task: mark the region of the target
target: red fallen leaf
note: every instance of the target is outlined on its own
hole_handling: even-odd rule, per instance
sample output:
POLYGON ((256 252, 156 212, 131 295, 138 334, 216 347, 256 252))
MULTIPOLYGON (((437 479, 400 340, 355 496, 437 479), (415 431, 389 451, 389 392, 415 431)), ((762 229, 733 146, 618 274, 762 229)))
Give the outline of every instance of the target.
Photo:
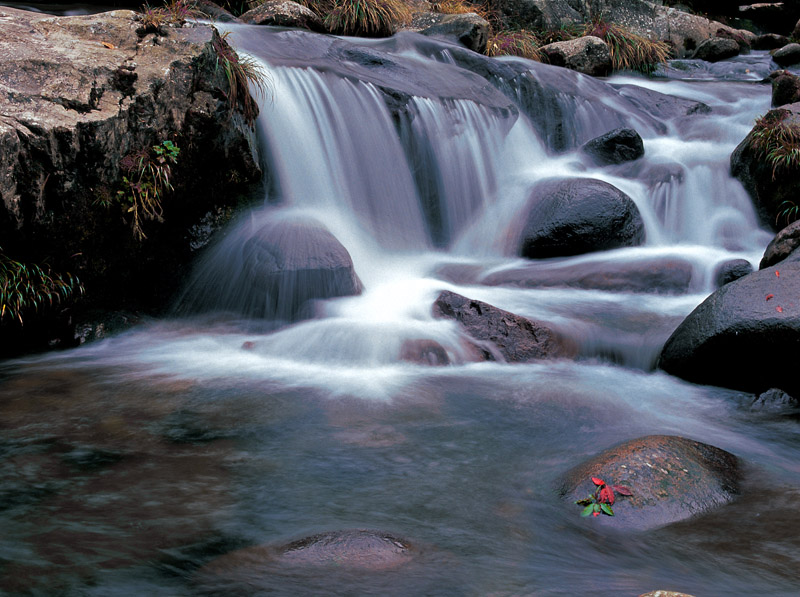
POLYGON ((611 488, 606 485, 600 489, 599 498, 600 503, 608 503, 609 505, 613 505, 615 500, 614 492, 611 488))
POLYGON ((780 275, 779 271, 776 270, 775 273, 776 277, 780 277, 780 275))
POLYGON ((783 310, 781 306, 777 306, 776 309, 777 312, 782 313, 783 311, 783 310))
POLYGON ((774 294, 770 294, 766 295, 766 301, 768 301, 774 298, 774 294))
POLYGON ((606 484, 603 480, 596 477, 591 477, 592 482, 596 485, 598 486, 602 486, 606 484))
POLYGON ((625 486, 617 485, 613 485, 612 487, 614 491, 624 496, 633 496, 632 492, 629 487, 625 486))

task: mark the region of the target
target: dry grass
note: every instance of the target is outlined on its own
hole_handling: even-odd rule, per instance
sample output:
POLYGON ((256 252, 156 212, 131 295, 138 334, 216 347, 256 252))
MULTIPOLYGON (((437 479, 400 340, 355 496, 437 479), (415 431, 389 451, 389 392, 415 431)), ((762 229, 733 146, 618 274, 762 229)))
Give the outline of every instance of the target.
POLYGON ((542 62, 544 59, 544 55, 541 51, 539 41, 536 35, 523 30, 515 31, 511 31, 507 30, 491 35, 487 43, 486 55, 491 56, 500 56, 505 55, 516 56, 542 62))
POLYGON ((658 65, 665 62, 670 56, 670 48, 666 43, 653 41, 645 37, 635 34, 621 26, 601 21, 595 21, 586 25, 581 35, 591 35, 603 39, 608 45, 612 59, 612 66, 614 70, 632 70, 647 73, 652 73, 658 65))

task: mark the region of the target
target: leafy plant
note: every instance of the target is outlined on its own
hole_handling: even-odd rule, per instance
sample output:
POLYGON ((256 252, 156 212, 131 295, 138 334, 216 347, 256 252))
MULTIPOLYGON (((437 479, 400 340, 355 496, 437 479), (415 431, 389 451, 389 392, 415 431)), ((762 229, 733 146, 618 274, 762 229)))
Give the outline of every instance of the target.
POLYGON ((615 492, 627 497, 633 494, 627 486, 615 485, 609 485, 603 480, 596 477, 590 477, 596 487, 594 492, 584 499, 576 501, 575 503, 584 507, 580 516, 587 516, 591 515, 595 517, 602 513, 609 516, 615 516, 611 507, 615 501, 615 492))
POLYGON ((634 70, 648 74, 653 72, 659 64, 666 62, 670 55, 670 48, 666 43, 653 41, 643 36, 638 35, 621 26, 600 20, 595 20, 585 26, 582 35, 590 35, 598 37, 604 40, 609 48, 612 60, 612 66, 614 70, 634 70))
POLYGON ((140 240, 146 238, 142 226, 143 220, 152 220, 163 221, 163 210, 162 201, 165 194, 173 189, 171 182, 171 166, 176 164, 180 149, 169 139, 151 147, 149 151, 140 151, 125 156, 120 163, 123 171, 123 189, 117 191, 117 199, 132 216, 132 226, 134 235, 140 240))
POLYGON ((269 78, 267 74, 256 60, 248 56, 240 57, 227 42, 229 31, 221 35, 215 34, 212 41, 212 46, 216 54, 217 68, 222 68, 226 76, 228 87, 227 97, 230 107, 230 114, 238 107, 248 125, 252 127, 258 114, 258 107, 250 92, 251 83, 260 95, 268 95, 269 78))
POLYGON ((540 49, 539 41, 534 34, 524 30, 514 31, 506 30, 492 35, 488 38, 486 53, 489 56, 495 56, 506 55, 517 56, 537 61, 544 61, 544 55, 540 49))
POLYGON ((23 326, 23 314, 27 311, 37 311, 67 299, 76 294, 83 294, 84 289, 78 278, 68 273, 61 275, 52 273, 49 269, 33 264, 25 264, 9 258, 0 246, 0 322, 7 320, 17 321, 23 326))
POLYGON ((332 0, 328 2, 309 4, 310 8, 323 15, 323 24, 333 33, 344 35, 356 35, 368 37, 385 37, 393 34, 397 24, 407 22, 411 15, 409 8, 403 0, 332 0))

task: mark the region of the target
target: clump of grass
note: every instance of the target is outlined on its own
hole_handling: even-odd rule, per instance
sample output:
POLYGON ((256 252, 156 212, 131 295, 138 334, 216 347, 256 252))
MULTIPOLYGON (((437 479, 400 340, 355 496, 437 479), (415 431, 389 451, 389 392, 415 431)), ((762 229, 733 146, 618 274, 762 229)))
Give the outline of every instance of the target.
POLYGON ((612 69, 617 70, 632 70, 650 74, 656 69, 658 65, 665 62, 670 56, 670 48, 666 43, 653 41, 643 36, 638 35, 621 26, 603 21, 598 20, 587 24, 582 34, 595 36, 604 40, 609 48, 612 60, 612 69))
POLYGON ((238 108, 248 125, 252 127, 259 112, 257 103, 250 93, 250 83, 254 86, 257 92, 264 96, 268 95, 269 85, 269 78, 267 74, 256 60, 248 56, 239 56, 227 42, 229 31, 221 35, 215 34, 212 42, 212 46, 216 54, 217 68, 223 68, 228 84, 227 98, 230 106, 230 115, 238 108))
MULTIPOLYGON (((756 152, 757 156, 764 160, 771 169, 773 182, 781 175, 788 177, 797 177, 800 173, 800 125, 785 121, 790 114, 789 110, 777 109, 771 111, 756 121, 750 143, 751 148, 756 152)), ((800 207, 794 201, 783 201, 780 205, 776 219, 776 223, 782 219, 788 224, 798 219, 800 215, 800 207)))
POLYGON ((440 0, 431 4, 433 12, 444 14, 463 14, 474 13, 489 21, 491 17, 490 11, 486 4, 477 4, 464 0, 440 0))
POLYGON ((25 264, 9 258, 0 246, 0 322, 11 320, 24 324, 23 314, 27 312, 35 312, 54 305, 75 295, 83 294, 84 289, 78 278, 68 273, 62 275, 51 272, 49 268, 33 264, 25 264))
POLYGON ((487 43, 486 54, 489 56, 498 56, 505 55, 516 56, 542 62, 545 57, 543 53, 540 49, 540 44, 537 36, 532 33, 522 30, 515 31, 508 30, 490 35, 487 43))
POLYGON ((324 13, 323 23, 327 29, 334 33, 344 35, 354 35, 368 37, 385 37, 393 34, 398 24, 409 22, 411 15, 408 6, 401 0, 331 0, 333 1, 309 6, 315 11, 324 13))
POLYGON ((164 33, 163 26, 182 26, 189 18, 196 18, 202 15, 200 11, 196 10, 193 0, 171 0, 162 6, 152 8, 149 4, 145 4, 140 11, 141 13, 142 33, 156 33, 160 34, 164 33))

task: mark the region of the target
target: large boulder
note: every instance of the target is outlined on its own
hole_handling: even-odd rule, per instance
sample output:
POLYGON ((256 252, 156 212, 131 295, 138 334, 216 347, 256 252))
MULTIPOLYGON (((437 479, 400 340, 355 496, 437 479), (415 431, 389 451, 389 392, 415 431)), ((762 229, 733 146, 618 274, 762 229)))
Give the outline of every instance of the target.
MULTIPOLYGON (((192 256, 190 230, 209 213, 230 209, 261 174, 252 132, 242 116, 244 104, 230 105, 229 82, 218 64, 218 49, 229 51, 212 26, 188 23, 148 33, 132 11, 118 11, 87 16, 58 17, 0 7, 0 204, 0 237, 3 249, 20 261, 39 262, 47 259, 55 269, 79 274, 87 289, 87 300, 114 308, 128 306, 139 308, 161 307, 182 281, 182 273, 192 256), (141 243, 131 234, 129 209, 116 198, 123 186, 123 163, 165 141, 173 141, 181 149, 170 180, 176 189, 162 198, 163 222, 144 222, 147 241, 141 243)), ((239 98, 257 112, 248 93, 239 98)))
POLYGON ((612 63, 610 51, 606 43, 600 38, 593 36, 586 36, 566 41, 556 42, 545 45, 540 48, 547 58, 550 64, 568 68, 587 75, 596 76, 606 76, 612 71, 612 63))
POLYGON ((693 58, 704 60, 710 62, 716 62, 730 58, 739 54, 740 50, 739 44, 735 40, 723 37, 712 37, 702 42, 697 48, 694 53, 693 58))
POLYGON ((736 148, 731 156, 731 174, 739 179, 752 198, 758 214, 763 224, 777 231, 782 219, 782 212, 787 205, 794 205, 800 195, 800 179, 795 168, 788 170, 774 170, 773 166, 755 142, 758 131, 778 131, 779 127, 790 128, 800 132, 800 103, 793 103, 772 110, 766 114, 736 148))
POLYGON ((770 77, 772 81, 772 107, 778 107, 800 102, 800 77, 787 71, 776 71, 775 73, 771 73, 770 77))
POLYGON ((634 129, 620 127, 587 142, 580 148, 581 152, 589 157, 591 161, 598 165, 613 165, 635 160, 644 155, 644 146, 642 138, 634 129))
POLYGON ((777 264, 790 257, 800 246, 800 220, 797 220, 779 231, 766 248, 759 265, 759 269, 764 269, 777 264))
POLYGON ((758 394, 775 386, 793 395, 800 395, 800 378, 796 375, 797 357, 800 349, 800 262, 785 262, 743 277, 720 288, 689 314, 668 339, 659 358, 659 367, 669 373, 695 383, 721 386, 758 394))
POLYGON ((791 66, 800 63, 800 44, 796 43, 790 43, 773 52, 772 55, 773 60, 780 66, 791 66))
MULTIPOLYGON (((601 516, 592 520, 593 524, 602 523, 620 530, 645 530, 659 527, 690 518, 719 507, 733 500, 739 489, 740 476, 738 459, 734 455, 710 445, 677 436, 652 435, 632 440, 609 449, 571 470, 564 476, 560 492, 562 496, 571 502, 587 498, 596 488, 592 476, 610 484, 629 488, 631 496, 617 495, 613 506, 614 517, 601 516)), ((574 505, 577 516, 578 507, 574 505)))
POLYGON ((190 312, 207 311, 226 311, 252 318, 261 318, 282 323, 300 320, 314 315, 314 301, 330 298, 360 294, 362 288, 348 251, 324 225, 310 218, 268 214, 265 218, 256 216, 244 222, 230 233, 218 246, 211 249, 198 267, 195 277, 184 294, 183 310, 190 312))
POLYGON ((485 53, 489 32, 489 22, 475 13, 466 13, 464 14, 435 14, 425 23, 431 23, 419 32, 427 36, 449 41, 453 41, 461 44, 474 52, 485 53))
POLYGON ((242 14, 239 18, 242 22, 250 24, 300 28, 320 32, 325 30, 322 21, 318 15, 305 6, 290 0, 270 0, 242 14))
POLYGON ((548 179, 536 185, 532 191, 527 205, 521 217, 523 225, 519 243, 519 255, 531 258, 542 258, 574 255, 641 244, 645 237, 644 224, 639 211, 632 199, 609 183, 591 178, 548 179))
POLYGON ((568 356, 572 355, 572 349, 552 330, 537 322, 498 308, 484 302, 468 298, 449 291, 442 291, 433 304, 433 314, 435 318, 456 320, 467 336, 479 347, 487 352, 494 358, 508 362, 528 362, 548 358, 568 356))

